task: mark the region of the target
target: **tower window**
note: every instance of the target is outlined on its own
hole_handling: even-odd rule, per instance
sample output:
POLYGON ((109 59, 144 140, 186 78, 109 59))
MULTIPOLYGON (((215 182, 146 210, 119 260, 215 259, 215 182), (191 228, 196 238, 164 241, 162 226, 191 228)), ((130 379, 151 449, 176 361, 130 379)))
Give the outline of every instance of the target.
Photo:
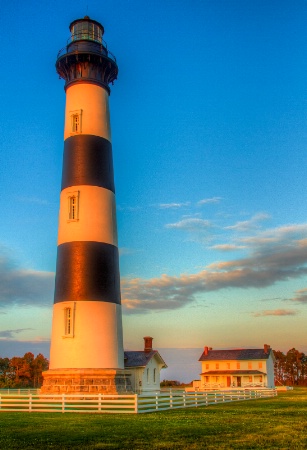
POLYGON ((70 197, 70 206, 69 219, 74 220, 76 219, 77 207, 76 209, 77 203, 77 198, 75 196, 71 196, 73 197, 70 197))
POLYGON ((73 330, 74 326, 73 319, 73 308, 71 307, 66 307, 68 308, 64 308, 64 337, 73 337, 73 330))
POLYGON ((154 368, 153 373, 153 380, 155 384, 156 382, 156 368, 154 368))
POLYGON ((75 114, 74 116, 73 114, 73 132, 79 132, 80 130, 80 120, 79 115, 75 114))
POLYGON ((70 111, 71 123, 71 129, 72 133, 81 133, 82 131, 82 110, 77 110, 73 111, 70 111))
POLYGON ((78 221, 79 217, 79 191, 75 191, 75 192, 68 193, 68 221, 78 221))

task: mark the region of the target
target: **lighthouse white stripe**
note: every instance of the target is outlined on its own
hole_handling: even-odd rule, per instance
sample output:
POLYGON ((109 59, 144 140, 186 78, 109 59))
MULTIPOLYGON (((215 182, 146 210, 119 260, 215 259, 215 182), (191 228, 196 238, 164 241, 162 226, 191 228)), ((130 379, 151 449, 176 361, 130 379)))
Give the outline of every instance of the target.
POLYGON ((115 196, 113 192, 107 189, 96 186, 84 185, 80 186, 72 186, 62 190, 60 198, 59 226, 58 235, 58 245, 66 242, 79 241, 92 241, 101 242, 117 246, 118 245, 117 234, 115 196), (69 213, 69 198, 79 192, 78 213, 78 220, 70 220, 69 213))
POLYGON ((112 303, 102 302, 87 301, 85 302, 63 302, 55 304, 53 310, 53 317, 50 360, 50 369, 97 368, 123 368, 123 335, 122 326, 121 305, 112 303), (74 335, 70 337, 65 336, 65 327, 64 318, 65 308, 70 308, 73 312, 73 317, 74 335))
POLYGON ((105 89, 95 84, 79 83, 67 87, 66 94, 65 124, 64 131, 64 140, 76 134, 87 134, 103 137, 111 142, 110 116, 109 109, 109 95, 105 89), (81 114, 80 121, 81 130, 80 128, 77 133, 73 129, 72 117, 75 114, 81 114))

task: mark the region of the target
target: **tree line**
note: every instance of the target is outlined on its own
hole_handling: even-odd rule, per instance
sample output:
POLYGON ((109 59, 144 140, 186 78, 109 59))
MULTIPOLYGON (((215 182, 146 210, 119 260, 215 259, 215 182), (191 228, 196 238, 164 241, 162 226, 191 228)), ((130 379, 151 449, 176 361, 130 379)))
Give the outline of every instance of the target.
MULTIPOLYGON (((0 358, 0 388, 36 388, 41 386, 43 381, 42 372, 49 369, 49 361, 41 353, 34 357, 33 353, 28 352, 22 357, 0 358)), ((303 386, 307 386, 307 355, 292 347, 287 353, 273 350, 275 358, 275 385, 303 386)), ((162 380, 161 386, 175 387, 181 384, 179 381, 169 380, 162 380)))
POLYGON ((283 352, 274 350, 275 362, 275 385, 302 386, 307 386, 307 355, 292 347, 285 355, 283 352))
POLYGON ((2 358, 0 356, 0 388, 36 388, 41 386, 43 381, 42 372, 48 369, 49 365, 49 361, 41 353, 34 357, 33 353, 29 352, 22 357, 2 358))

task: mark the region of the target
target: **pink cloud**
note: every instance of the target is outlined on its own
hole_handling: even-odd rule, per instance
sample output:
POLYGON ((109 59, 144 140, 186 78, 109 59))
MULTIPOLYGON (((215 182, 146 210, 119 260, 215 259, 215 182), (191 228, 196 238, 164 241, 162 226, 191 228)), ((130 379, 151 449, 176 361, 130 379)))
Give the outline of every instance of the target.
POLYGON ((293 310, 279 309, 275 309, 277 310, 264 310, 260 312, 257 312, 252 315, 255 317, 276 316, 290 316, 297 315, 297 311, 293 310))

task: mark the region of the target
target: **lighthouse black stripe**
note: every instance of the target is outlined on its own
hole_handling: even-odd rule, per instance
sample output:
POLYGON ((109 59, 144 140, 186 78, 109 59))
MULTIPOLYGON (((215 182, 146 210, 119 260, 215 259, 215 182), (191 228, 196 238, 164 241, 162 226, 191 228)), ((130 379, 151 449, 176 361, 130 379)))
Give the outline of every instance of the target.
POLYGON ((115 192, 113 168, 112 149, 112 145, 107 139, 97 136, 81 134, 81 135, 72 136, 65 140, 64 147, 62 182, 62 189, 72 186, 83 185, 93 185, 105 188, 115 192))
POLYGON ((60 244, 58 248, 54 303, 65 301, 97 301, 110 302, 120 304, 120 284, 119 265, 118 248, 110 244, 86 241, 76 241, 60 244))

